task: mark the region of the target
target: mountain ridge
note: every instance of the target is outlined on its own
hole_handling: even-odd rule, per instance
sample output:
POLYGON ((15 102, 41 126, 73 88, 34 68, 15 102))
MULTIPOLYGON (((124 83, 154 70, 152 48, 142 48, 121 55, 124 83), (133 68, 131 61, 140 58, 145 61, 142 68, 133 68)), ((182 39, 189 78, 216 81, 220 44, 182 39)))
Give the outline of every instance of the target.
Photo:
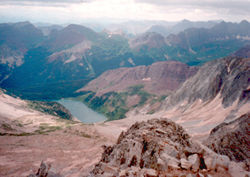
POLYGON ((165 94, 169 92, 169 91, 173 91, 177 89, 181 84, 183 82, 188 78, 195 74, 198 68, 188 66, 180 62, 174 61, 163 61, 161 62, 156 62, 151 65, 147 66, 141 66, 126 68, 121 68, 114 70, 109 70, 105 72, 100 76, 96 79, 87 84, 84 88, 78 90, 78 92, 83 91, 92 91, 97 93, 97 95, 101 95, 113 91, 118 91, 118 92, 126 90, 129 87, 142 84, 147 92, 158 95, 165 94), (104 82, 103 84, 100 82, 104 82))

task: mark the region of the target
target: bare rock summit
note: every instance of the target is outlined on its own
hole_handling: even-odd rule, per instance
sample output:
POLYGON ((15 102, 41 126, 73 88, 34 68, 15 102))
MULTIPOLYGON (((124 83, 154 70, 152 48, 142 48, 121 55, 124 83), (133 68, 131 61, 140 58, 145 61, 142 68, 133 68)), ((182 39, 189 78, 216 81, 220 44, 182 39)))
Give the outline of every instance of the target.
POLYGON ((192 140, 182 127, 173 122, 166 119, 153 119, 146 122, 136 123, 129 128, 127 132, 122 132, 119 137, 117 143, 113 146, 104 147, 104 152, 100 161, 91 172, 89 175, 90 177, 105 176, 149 176, 153 177, 160 176, 218 176, 232 176, 230 169, 231 162, 227 156, 222 156, 217 154, 208 148, 199 143, 192 140))

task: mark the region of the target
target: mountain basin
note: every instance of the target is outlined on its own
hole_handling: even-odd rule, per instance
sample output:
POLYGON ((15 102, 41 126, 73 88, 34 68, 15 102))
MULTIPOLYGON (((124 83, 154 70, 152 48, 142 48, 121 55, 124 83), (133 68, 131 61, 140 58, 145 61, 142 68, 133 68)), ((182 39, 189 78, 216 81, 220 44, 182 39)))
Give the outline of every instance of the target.
POLYGON ((95 112, 95 111, 88 107, 83 103, 82 102, 69 99, 61 99, 56 101, 61 104, 70 111, 72 115, 82 122, 85 123, 91 123, 102 122, 108 119, 103 115, 99 113, 95 112))

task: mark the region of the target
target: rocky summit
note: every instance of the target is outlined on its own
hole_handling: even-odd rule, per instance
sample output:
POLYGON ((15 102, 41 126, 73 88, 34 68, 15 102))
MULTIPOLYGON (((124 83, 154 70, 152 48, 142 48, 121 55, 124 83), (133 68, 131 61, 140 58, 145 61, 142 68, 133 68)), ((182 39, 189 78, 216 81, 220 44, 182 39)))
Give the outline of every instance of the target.
POLYGON ((113 146, 104 147, 104 152, 100 161, 90 173, 89 177, 106 176, 148 176, 152 177, 163 176, 186 176, 190 177, 195 176, 234 176, 234 169, 242 170, 240 176, 246 174, 242 168, 242 167, 230 161, 228 157, 223 155, 219 155, 199 143, 192 140, 182 127, 173 122, 166 119, 151 119, 146 122, 136 123, 129 128, 126 132, 122 132, 119 137, 117 143, 113 146))

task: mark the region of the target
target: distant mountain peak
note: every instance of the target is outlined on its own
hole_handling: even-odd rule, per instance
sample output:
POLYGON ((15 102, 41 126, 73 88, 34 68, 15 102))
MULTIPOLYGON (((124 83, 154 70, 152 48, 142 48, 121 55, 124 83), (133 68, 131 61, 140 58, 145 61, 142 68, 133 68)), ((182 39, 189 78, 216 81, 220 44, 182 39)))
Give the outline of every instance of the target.
POLYGON ((140 50, 141 47, 147 46, 149 49, 154 48, 159 48, 165 45, 166 45, 164 36, 161 35, 161 34, 154 32, 147 32, 143 34, 130 41, 130 47, 133 49, 140 50))
POLYGON ((28 21, 22 21, 24 22, 13 23, 14 26, 22 27, 28 25, 34 25, 28 21))
POLYGON ((183 23, 190 23, 192 21, 185 19, 184 19, 180 22, 183 23))
POLYGON ((250 23, 246 20, 243 20, 239 23, 242 24, 248 24, 250 23))

